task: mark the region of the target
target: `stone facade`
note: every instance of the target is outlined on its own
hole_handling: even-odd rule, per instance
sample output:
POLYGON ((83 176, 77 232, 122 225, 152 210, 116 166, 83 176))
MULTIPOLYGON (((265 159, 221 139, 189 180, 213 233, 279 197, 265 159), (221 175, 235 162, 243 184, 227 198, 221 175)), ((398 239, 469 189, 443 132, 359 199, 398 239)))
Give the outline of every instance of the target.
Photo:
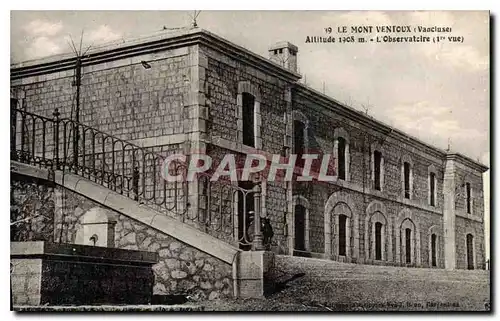
POLYGON ((39 184, 33 179, 21 179, 12 174, 10 182, 10 207, 11 219, 10 217, 11 225, 11 241, 39 241, 43 240, 50 241, 54 241, 54 234, 53 230, 54 222, 54 211, 55 207, 54 196, 54 188, 47 184, 39 184))
MULTIPOLYGON (((304 149, 306 153, 331 154, 337 166, 343 156, 345 175, 340 176, 339 165, 335 168, 335 179, 331 182, 262 182, 261 214, 269 218, 274 231, 272 250, 279 254, 293 254, 297 235, 296 226, 303 226, 301 233, 306 245, 305 255, 357 263, 447 268, 465 268, 468 255, 466 239, 469 235, 474 268, 484 268, 484 251, 482 173, 488 168, 464 156, 441 150, 422 142, 336 101, 298 82, 301 76, 296 73, 296 47, 290 44, 270 51, 273 62, 203 30, 193 29, 171 37, 163 35, 153 50, 149 46, 152 42, 144 41, 133 47, 122 46, 112 55, 106 57, 106 48, 83 61, 82 95, 80 120, 88 125, 146 147, 175 146, 167 149, 187 154, 205 153, 213 157, 215 164, 228 152, 243 157, 254 152, 266 155, 278 154, 287 157, 295 151, 296 121, 303 122, 304 149), (243 97, 245 93, 253 97, 252 132, 255 146, 243 145, 243 97), (294 61, 279 66, 276 55, 282 48, 294 61), (380 189, 375 182, 375 151, 380 155, 380 189), (305 207, 306 222, 297 221, 296 206, 305 207), (466 201, 470 204, 471 214, 464 210, 466 201), (431 197, 431 175, 434 180, 434 193, 431 197), (122 58, 126 51, 131 58, 122 58), (466 186, 470 187, 467 198, 466 186)), ((14 69, 11 75, 12 95, 21 100, 23 108, 49 116, 53 107, 59 107, 65 117, 71 117, 74 90, 71 86, 72 66, 67 64, 64 71, 40 73, 36 64, 14 69)), ((190 216, 200 218, 210 212, 221 228, 207 232, 231 243, 237 243, 238 215, 231 210, 230 196, 223 196, 227 212, 224 216, 211 206, 207 213, 200 200, 208 198, 207 191, 194 182, 189 184, 190 216)), ((150 245, 168 248, 170 254, 176 252, 154 240, 153 234, 133 232, 150 245)), ((164 289, 182 286, 171 274, 164 289)), ((190 268, 186 266, 179 275, 189 274, 190 268)))

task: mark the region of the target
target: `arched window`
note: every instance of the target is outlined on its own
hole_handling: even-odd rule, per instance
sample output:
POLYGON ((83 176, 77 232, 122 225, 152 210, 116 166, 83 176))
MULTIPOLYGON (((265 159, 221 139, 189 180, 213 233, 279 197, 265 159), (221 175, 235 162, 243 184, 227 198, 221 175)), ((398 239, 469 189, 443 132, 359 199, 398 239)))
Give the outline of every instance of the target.
POLYGON ((242 95, 242 105, 243 135, 243 144, 248 146, 255 147, 255 138, 254 117, 254 113, 255 97, 249 93, 245 92, 242 95))
POLYGON ((384 183, 384 173, 385 175, 384 166, 384 159, 383 148, 381 144, 377 142, 373 142, 370 147, 371 153, 371 158, 370 162, 371 166, 371 174, 372 188, 375 190, 382 191, 384 183))
POLYGON ((432 164, 428 167, 428 205, 436 207, 437 205, 437 177, 436 173, 437 173, 436 167, 432 164))
POLYGON ((253 86, 249 81, 242 81, 238 83, 237 109, 237 116, 238 142, 241 144, 258 149, 262 148, 261 127, 260 101, 261 101, 260 93, 257 87, 253 86))
POLYGON ((307 153, 308 147, 308 130, 309 122, 303 113, 297 110, 292 111, 293 125, 293 143, 294 141, 293 150, 293 154, 297 154, 296 163, 296 167, 303 168, 305 161, 302 156, 307 153))
POLYGON ((474 236, 470 233, 466 235, 466 247, 467 265, 467 269, 471 270, 474 269, 474 236))
POLYGON ((403 155, 401 165, 402 183, 403 197, 406 199, 412 199, 413 189, 413 163, 411 159, 408 155, 403 155))
POLYGON ((338 179, 348 181, 350 180, 350 146, 349 137, 346 131, 342 128, 337 128, 334 132, 335 143, 334 144, 334 157, 337 163, 337 172, 336 174, 338 179))
POLYGON ((381 171, 382 153, 379 151, 374 151, 374 187, 375 189, 380 191, 381 189, 381 171))
POLYGON ((472 212, 472 194, 471 187, 470 183, 467 182, 465 185, 465 192, 466 210, 468 214, 471 214, 472 212))
POLYGON ((434 172, 431 172, 429 175, 429 180, 430 200, 430 204, 431 206, 435 206, 436 204, 436 176, 434 172))
POLYGON ((342 180, 345 180, 346 176, 346 142, 344 138, 340 137, 338 139, 338 152, 337 150, 338 158, 338 178, 342 180))

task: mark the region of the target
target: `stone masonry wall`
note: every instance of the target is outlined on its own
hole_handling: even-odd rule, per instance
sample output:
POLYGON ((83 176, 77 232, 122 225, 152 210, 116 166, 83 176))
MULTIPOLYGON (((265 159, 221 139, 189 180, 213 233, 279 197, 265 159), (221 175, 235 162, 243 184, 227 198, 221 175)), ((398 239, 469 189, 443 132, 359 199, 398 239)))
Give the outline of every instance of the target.
MULTIPOLYGON (((54 204, 56 227, 52 232, 54 236, 49 236, 43 240, 67 243, 77 243, 78 230, 82 229, 82 221, 86 213, 97 210, 105 212, 110 224, 115 222, 113 231, 114 237, 114 246, 119 248, 158 252, 160 257, 159 263, 153 266, 155 278, 154 294, 187 294, 199 299, 214 299, 222 297, 231 297, 233 293, 232 266, 192 247, 176 239, 155 230, 141 223, 132 220, 118 213, 106 208, 80 195, 57 186, 54 191, 51 200, 54 204)), ((27 190, 37 190, 42 188, 43 183, 35 182, 27 190)), ((20 184, 13 184, 15 189, 20 184)), ((27 238, 31 241, 35 239, 27 238)))
POLYGON ((466 189, 465 187, 466 183, 469 183, 471 187, 471 199, 472 203, 471 210, 471 214, 474 216, 482 219, 484 215, 483 188, 483 181, 481 176, 465 169, 461 167, 456 169, 455 176, 456 187, 455 188, 455 210, 462 214, 466 214, 466 189))
POLYGON ((36 180, 23 176, 11 176, 10 193, 10 223, 18 222, 15 224, 11 225, 11 241, 35 241, 42 240, 53 241, 54 221, 54 211, 55 207, 54 196, 54 187, 47 184, 39 184, 36 180))
POLYGON ((42 259, 11 259, 12 270, 11 274, 11 278, 12 300, 14 304, 23 305, 39 305, 41 300, 40 289, 41 291, 42 273, 42 259))
POLYGON ((208 133, 212 139, 220 137, 233 142, 238 142, 238 117, 237 100, 239 83, 247 81, 257 90, 261 97, 260 102, 261 126, 262 150, 271 153, 280 154, 282 151, 285 128, 284 116, 286 109, 285 93, 287 88, 287 84, 273 75, 267 75, 251 66, 243 64, 237 60, 215 52, 207 48, 200 47, 200 55, 208 58, 208 67, 205 72, 207 89, 206 98, 212 103, 209 112, 208 133))
MULTIPOLYGON (((351 120, 330 112, 310 101, 294 95, 293 108, 303 113, 309 122, 308 139, 308 149, 317 153, 334 153, 334 133, 336 128, 342 128, 348 133, 350 157, 350 179, 346 182, 340 181, 339 185, 327 183, 309 183, 310 188, 304 188, 298 183, 294 183, 294 195, 303 195, 309 202, 311 207, 309 211, 309 235, 311 252, 325 252, 325 215, 332 215, 324 211, 329 198, 337 191, 341 191, 350 202, 351 212, 358 217, 357 231, 353 225, 355 219, 351 220, 350 250, 358 242, 357 252, 360 256, 354 260, 369 262, 366 246, 371 239, 365 240, 367 216, 367 208, 374 201, 382 202, 386 211, 383 215, 390 223, 387 231, 391 236, 391 249, 386 246, 384 250, 392 253, 392 258, 385 264, 396 264, 397 251, 396 233, 399 214, 404 210, 412 213, 412 220, 418 227, 419 232, 420 262, 422 266, 429 266, 429 234, 432 226, 432 232, 438 234, 438 266, 443 267, 444 263, 442 230, 443 182, 443 172, 442 161, 417 151, 411 146, 405 143, 385 140, 383 136, 351 120), (382 191, 374 191, 371 176, 371 145, 377 144, 382 150, 384 161, 384 179, 382 191), (403 200, 401 169, 403 155, 408 155, 412 161, 413 180, 411 200, 403 200), (434 168, 436 175, 436 187, 437 191, 436 206, 429 207, 428 177, 430 168, 434 168)), ((332 247, 338 246, 332 243, 332 247)))
POLYGON ((456 269, 467 269, 467 254, 466 235, 470 233, 473 235, 474 267, 476 269, 485 269, 485 258, 484 235, 484 228, 482 223, 461 217, 456 217, 455 221, 456 225, 455 241, 456 253, 456 269))
MULTIPOLYGON (((261 139, 260 151, 271 154, 282 154, 286 129, 285 114, 287 110, 287 103, 285 99, 289 84, 273 75, 267 74, 250 65, 244 64, 237 60, 204 47, 200 47, 200 56, 207 60, 207 66, 205 72, 205 82, 204 86, 206 99, 209 104, 207 127, 208 136, 213 145, 207 148, 207 153, 214 159, 213 163, 219 163, 226 154, 236 154, 243 159, 248 151, 239 150, 242 144, 238 132, 238 124, 241 120, 238 109, 238 93, 242 83, 247 83, 255 90, 252 94, 257 95, 260 102, 260 125, 257 130, 257 140, 261 139), (221 139, 236 147, 236 150, 221 144, 221 139)), ((273 227, 274 236, 272 246, 279 253, 288 253, 288 246, 285 227, 287 208, 286 183, 281 182, 269 182, 264 186, 262 202, 266 201, 263 211, 273 227)))
MULTIPOLYGON (((83 67, 81 84, 80 113, 80 122, 125 140, 130 140, 182 133, 183 129, 182 115, 185 95, 188 91, 189 59, 189 47, 166 51, 152 56, 118 60, 99 65, 83 67), (140 63, 140 59, 146 59, 151 68, 146 70, 140 63)), ((60 74, 59 78, 49 79, 44 75, 31 78, 23 85, 13 83, 11 89, 21 100, 20 105, 30 112, 51 118, 54 109, 58 108, 62 118, 74 118, 76 103, 76 87, 71 85, 74 80, 74 71, 70 70, 60 74)))
POLYGON ((407 143, 384 140, 384 136, 373 132, 352 121, 341 116, 327 111, 324 107, 317 106, 314 102, 297 98, 294 102, 294 109, 300 110, 310 122, 309 131, 309 149, 332 154, 334 147, 334 130, 341 127, 348 133, 350 142, 350 169, 351 177, 350 182, 355 184, 362 188, 371 189, 370 150, 370 144, 382 142, 385 172, 383 190, 386 197, 394 200, 402 196, 401 159, 403 155, 407 154, 413 162, 413 191, 412 200, 420 204, 428 204, 428 169, 432 164, 436 169, 437 209, 442 208, 443 200, 442 188, 443 176, 443 162, 431 156, 425 157, 418 153, 407 143))

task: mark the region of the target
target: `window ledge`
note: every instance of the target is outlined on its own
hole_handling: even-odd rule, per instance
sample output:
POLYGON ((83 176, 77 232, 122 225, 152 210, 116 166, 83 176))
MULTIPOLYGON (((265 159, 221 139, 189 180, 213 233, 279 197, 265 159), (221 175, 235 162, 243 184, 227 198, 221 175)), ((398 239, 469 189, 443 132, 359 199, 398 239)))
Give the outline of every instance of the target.
POLYGON ((480 217, 476 215, 470 214, 464 212, 458 211, 455 212, 456 216, 471 220, 479 222, 483 222, 483 219, 480 217))

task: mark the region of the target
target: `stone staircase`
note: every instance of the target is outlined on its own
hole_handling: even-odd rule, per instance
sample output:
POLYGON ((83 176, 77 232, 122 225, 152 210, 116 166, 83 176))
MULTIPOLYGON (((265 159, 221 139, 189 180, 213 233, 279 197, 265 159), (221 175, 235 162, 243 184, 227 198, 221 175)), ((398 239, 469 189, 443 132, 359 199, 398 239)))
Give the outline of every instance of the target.
POLYGON ((275 275, 278 281, 283 282, 278 287, 277 292, 269 297, 292 304, 300 302, 305 305, 322 306, 334 310, 449 310, 485 310, 490 301, 489 271, 479 270, 472 271, 462 270, 449 270, 352 264, 319 259, 284 256, 275 256, 275 275), (293 279, 294 274, 297 278, 287 283, 286 279, 293 279))

